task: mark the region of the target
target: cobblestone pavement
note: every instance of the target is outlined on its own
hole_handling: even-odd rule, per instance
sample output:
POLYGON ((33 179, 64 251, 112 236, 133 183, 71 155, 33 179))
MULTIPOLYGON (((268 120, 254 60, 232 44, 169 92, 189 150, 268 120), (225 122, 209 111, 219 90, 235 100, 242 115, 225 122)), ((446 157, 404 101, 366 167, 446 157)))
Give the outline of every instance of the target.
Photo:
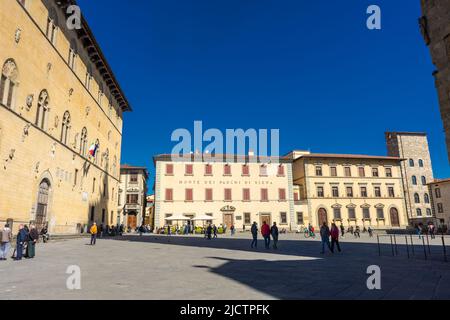
POLYGON ((250 249, 250 235, 240 234, 233 237, 225 236, 209 241, 201 237, 163 236, 148 235, 142 236, 127 236, 115 239, 99 239, 96 247, 87 246, 88 239, 69 240, 38 245, 36 258, 32 260, 0 262, 0 299, 198 299, 202 300, 257 299, 450 299, 450 262, 445 264, 441 238, 431 241, 429 248, 415 237, 414 257, 411 246, 408 247, 411 259, 408 259, 404 236, 396 238, 397 248, 391 245, 390 237, 381 237, 381 255, 380 257, 376 238, 369 239, 365 234, 361 240, 348 237, 342 240, 343 253, 320 255, 320 241, 307 239, 300 235, 281 235, 279 250, 265 250, 261 239, 257 250, 250 249), (372 291, 367 289, 367 268, 371 265, 377 265, 381 267, 382 290, 372 291), (66 286, 68 275, 66 271, 71 264, 81 267, 81 290, 68 290, 66 286))

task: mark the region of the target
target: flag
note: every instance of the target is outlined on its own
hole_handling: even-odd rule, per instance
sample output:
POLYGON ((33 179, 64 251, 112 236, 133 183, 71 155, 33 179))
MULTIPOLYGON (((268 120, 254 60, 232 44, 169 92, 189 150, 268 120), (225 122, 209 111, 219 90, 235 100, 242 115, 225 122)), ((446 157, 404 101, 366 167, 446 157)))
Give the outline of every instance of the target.
POLYGON ((98 144, 92 144, 90 148, 89 149, 89 154, 91 157, 95 157, 96 155, 96 153, 98 149, 98 144))

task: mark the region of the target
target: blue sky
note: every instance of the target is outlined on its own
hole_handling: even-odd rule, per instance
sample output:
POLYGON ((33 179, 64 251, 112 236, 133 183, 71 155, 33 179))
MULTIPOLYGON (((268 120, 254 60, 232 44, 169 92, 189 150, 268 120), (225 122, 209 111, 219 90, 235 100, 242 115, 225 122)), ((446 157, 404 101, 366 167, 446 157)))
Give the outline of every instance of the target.
POLYGON ((345 1, 267 0, 79 0, 80 6, 134 110, 125 115, 123 138, 122 163, 147 166, 153 172, 152 155, 170 152, 175 144, 170 139, 172 131, 179 127, 193 130, 194 120, 202 120, 205 128, 280 129, 280 148, 282 155, 293 149, 309 149, 313 152, 386 155, 384 131, 423 131, 428 133, 436 178, 450 177, 450 168, 447 160, 442 123, 440 119, 437 95, 432 74, 434 67, 418 28, 418 18, 420 14, 420 0, 349 0, 345 1), (382 31, 371 31, 366 28, 366 8, 372 4, 380 5, 382 12, 382 31))

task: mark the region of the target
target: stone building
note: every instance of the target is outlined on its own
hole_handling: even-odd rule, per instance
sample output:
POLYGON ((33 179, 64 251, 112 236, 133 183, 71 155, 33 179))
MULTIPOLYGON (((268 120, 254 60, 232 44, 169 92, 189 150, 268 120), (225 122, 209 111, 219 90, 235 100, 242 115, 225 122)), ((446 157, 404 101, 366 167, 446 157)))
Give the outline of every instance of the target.
POLYGON ((450 1, 446 0, 421 0, 423 16, 419 19, 421 30, 426 44, 429 48, 431 53, 433 63, 437 69, 433 74, 435 78, 435 84, 438 92, 442 118, 446 135, 446 141, 448 149, 448 155, 450 160, 450 1))
POLYGON ((126 165, 122 165, 120 169, 120 183, 118 209, 118 223, 134 230, 142 224, 144 221, 146 203, 148 172, 145 167, 141 167, 126 165))
POLYGON ((295 208, 297 224, 320 226, 325 222, 329 223, 334 222, 338 225, 350 226, 371 227, 377 229, 405 228, 408 224, 404 197, 401 168, 402 159, 397 157, 338 154, 313 154, 303 151, 293 151, 287 156, 293 159, 293 175, 295 208))
POLYGON ((145 225, 149 225, 150 227, 154 227, 155 225, 154 212, 155 196, 153 195, 148 195, 147 198, 146 210, 145 211, 146 213, 144 219, 144 223, 145 225))
POLYGON ((440 226, 446 226, 447 229, 450 229, 450 179, 443 179, 441 180, 436 180, 430 183, 430 193, 432 194, 432 198, 433 210, 437 220, 440 226))
POLYGON ((34 222, 40 227, 48 223, 50 233, 77 233, 91 222, 116 223, 117 194, 119 183, 119 165, 121 157, 122 121, 123 112, 131 110, 129 105, 86 21, 82 19, 80 29, 69 30, 66 25, 66 7, 76 2, 65 0, 2 0, 0 4, 0 64, 1 68, 0 89, 0 202, 0 223, 7 221, 13 222, 13 229, 17 229, 18 224, 34 222))
POLYGON ((292 170, 291 160, 286 158, 278 158, 258 157, 251 154, 247 156, 205 155, 187 155, 177 160, 171 155, 159 155, 154 157, 156 179, 155 184, 155 224, 157 228, 169 224, 179 222, 166 220, 173 216, 183 215, 189 218, 197 218, 201 216, 211 216, 209 221, 217 225, 235 226, 239 231, 245 227, 248 231, 255 220, 260 225, 264 222, 271 224, 276 221, 280 229, 288 229, 295 228, 293 217, 294 208, 293 195, 292 170))
POLYGON ((433 174, 432 163, 428 145, 428 141, 426 133, 403 132, 387 132, 386 137, 387 147, 389 156, 398 157, 405 159, 401 166, 402 171, 406 205, 409 220, 411 225, 418 223, 428 223, 433 217, 431 205, 431 196, 429 193, 428 183, 434 180, 433 174))

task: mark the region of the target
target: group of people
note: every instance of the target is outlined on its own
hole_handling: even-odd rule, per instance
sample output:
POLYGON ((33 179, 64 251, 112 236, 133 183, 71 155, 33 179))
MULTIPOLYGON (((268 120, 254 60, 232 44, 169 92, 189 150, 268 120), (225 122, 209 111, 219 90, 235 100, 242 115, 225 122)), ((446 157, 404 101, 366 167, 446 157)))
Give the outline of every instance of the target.
MULTIPOLYGON (((278 249, 279 230, 278 229, 276 222, 274 222, 272 227, 271 227, 264 221, 261 227, 261 234, 264 240, 265 246, 266 249, 270 249, 271 239, 272 237, 273 243, 273 249, 278 249)), ((257 223, 255 222, 254 221, 251 227, 251 231, 252 237, 251 248, 257 248, 258 240, 258 236, 259 232, 257 223)))
MULTIPOLYGON (((35 225, 28 226, 21 224, 18 231, 16 238, 16 246, 15 250, 13 254, 13 260, 19 261, 24 258, 31 259, 35 258, 36 252, 35 248, 37 243, 39 239, 39 233, 35 225)), ((13 237, 12 231, 9 224, 6 224, 0 233, 1 246, 0 247, 0 261, 7 261, 10 250, 13 237)))
POLYGON ((427 226, 425 226, 422 224, 416 224, 415 227, 416 232, 419 237, 419 239, 422 239, 422 236, 427 234, 432 238, 430 239, 435 239, 436 237, 436 227, 433 222, 429 222, 427 226))
POLYGON ((325 250, 327 247, 330 251, 330 252, 334 253, 335 245, 340 253, 342 251, 340 245, 339 239, 340 237, 340 233, 339 229, 335 223, 332 224, 331 229, 329 227, 326 222, 324 222, 320 229, 320 234, 321 238, 322 248, 321 254, 325 254, 325 250), (330 236, 331 238, 331 244, 330 241, 330 236))

